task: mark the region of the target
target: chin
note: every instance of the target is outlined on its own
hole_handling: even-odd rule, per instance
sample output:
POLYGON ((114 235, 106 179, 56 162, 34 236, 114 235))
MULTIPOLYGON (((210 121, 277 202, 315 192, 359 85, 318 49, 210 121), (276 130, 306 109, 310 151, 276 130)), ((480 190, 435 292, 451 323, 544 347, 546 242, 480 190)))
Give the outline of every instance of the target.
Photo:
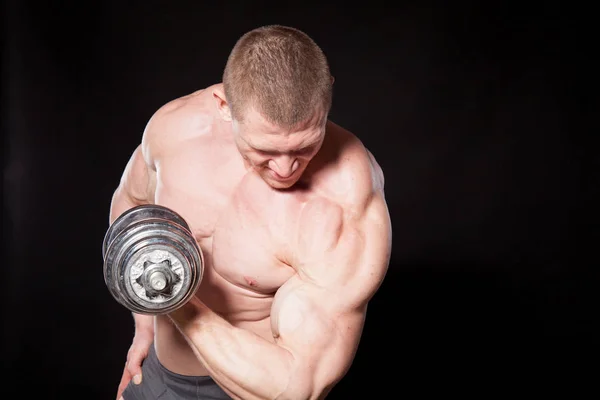
POLYGON ((279 181, 267 176, 262 176, 263 180, 270 186, 275 189, 286 189, 290 188, 296 184, 298 180, 299 179, 295 179, 287 181, 279 181))
POLYGON ((297 180, 290 181, 288 182, 284 182, 271 180, 267 180, 267 184, 273 188, 282 190, 284 189, 288 189, 290 188, 296 184, 297 180))

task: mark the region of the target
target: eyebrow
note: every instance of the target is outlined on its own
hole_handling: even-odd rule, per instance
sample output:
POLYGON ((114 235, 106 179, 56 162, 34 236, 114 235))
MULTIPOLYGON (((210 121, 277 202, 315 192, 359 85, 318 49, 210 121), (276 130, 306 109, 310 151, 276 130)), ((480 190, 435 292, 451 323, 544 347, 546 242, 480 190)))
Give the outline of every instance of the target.
MULTIPOLYGON (((266 153, 271 154, 281 153, 280 152, 271 150, 268 150, 260 146, 256 146, 256 145, 249 142, 246 143, 253 149, 257 151, 266 153)), ((314 142, 312 142, 301 147, 301 148, 291 151, 289 152, 293 153, 305 151, 317 145, 318 141, 314 142)))
MULTIPOLYGON (((266 149, 260 145, 257 144, 247 139, 242 137, 243 141, 249 146, 253 149, 259 151, 269 153, 278 153, 275 151, 273 151, 266 149)), ((319 143, 319 139, 316 140, 308 143, 304 145, 299 149, 294 151, 302 151, 310 148, 315 146, 319 143)))

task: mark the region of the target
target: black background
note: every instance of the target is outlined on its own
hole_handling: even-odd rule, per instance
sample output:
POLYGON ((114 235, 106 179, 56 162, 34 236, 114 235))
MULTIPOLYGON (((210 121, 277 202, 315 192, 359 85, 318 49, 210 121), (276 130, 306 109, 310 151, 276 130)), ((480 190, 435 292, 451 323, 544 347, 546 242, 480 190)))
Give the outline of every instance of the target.
POLYGON ((238 37, 252 28, 273 23, 295 26, 309 33, 327 54, 336 80, 331 119, 357 134, 379 161, 386 176, 386 192, 393 225, 393 252, 388 276, 372 302, 359 352, 347 377, 332 391, 330 398, 414 397, 433 390, 454 396, 472 392, 486 395, 536 381, 533 390, 552 388, 576 370, 579 380, 572 390, 596 375, 598 360, 592 354, 597 338, 597 308, 592 306, 597 288, 596 257, 586 241, 597 228, 597 213, 585 208, 593 181, 589 173, 599 166, 581 138, 589 130, 581 118, 591 111, 591 96, 580 96, 591 83, 584 73, 591 50, 583 44, 585 26, 578 17, 590 12, 553 4, 513 4, 397 2, 359 5, 159 1, 50 2, 10 1, 4 3, 2 118, 4 160, 3 257, 3 351, 5 387, 51 399, 72 393, 86 399, 113 399, 133 333, 131 314, 111 299, 102 279, 101 243, 108 224, 110 198, 151 114, 165 102, 220 81, 227 56, 238 37))

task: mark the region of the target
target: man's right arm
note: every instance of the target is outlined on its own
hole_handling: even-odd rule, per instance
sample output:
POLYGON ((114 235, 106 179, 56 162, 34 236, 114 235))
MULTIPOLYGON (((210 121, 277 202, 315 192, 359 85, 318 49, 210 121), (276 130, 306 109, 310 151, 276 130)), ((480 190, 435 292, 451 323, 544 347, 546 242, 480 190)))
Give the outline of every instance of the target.
MULTIPOLYGON (((148 122, 143 133, 140 145, 136 148, 125 167, 119 184, 112 197, 109 222, 111 224, 124 212, 136 206, 146 204, 153 204, 155 199, 156 181, 156 163, 166 149, 170 148, 170 138, 163 133, 172 131, 173 123, 178 121, 177 116, 173 117, 173 112, 184 104, 179 98, 165 104, 157 110, 148 122)), ((136 335, 147 333, 154 334, 154 320, 153 316, 134 314, 136 335)))
MULTIPOLYGON (((154 203, 155 180, 156 172, 144 156, 143 148, 148 145, 143 141, 133 153, 124 170, 119 184, 112 197, 110 208, 109 224, 113 223, 122 213, 138 205, 154 203)), ((136 383, 141 382, 141 363, 148 353, 149 346, 152 342, 154 337, 154 317, 150 315, 144 315, 133 313, 135 328, 133 343, 127 355, 127 362, 121 382, 119 386, 117 398, 119 397, 131 378, 136 383)))
MULTIPOLYGON (((109 224, 111 224, 124 212, 136 206, 146 204, 154 203, 155 179, 156 174, 153 167, 149 164, 144 156, 143 149, 148 144, 142 143, 135 150, 126 165, 119 184, 112 197, 110 208, 109 224)), ((136 329, 151 330, 153 333, 153 316, 139 315, 134 314, 136 325, 136 329)))
MULTIPOLYGON (((178 121, 181 121, 181 114, 175 112, 186 104, 178 98, 167 103, 157 110, 148 122, 145 128, 140 145, 136 148, 126 165, 119 184, 112 197, 110 208, 109 224, 113 223, 124 212, 138 205, 154 204, 155 198, 157 169, 156 165, 173 147, 173 137, 166 133, 178 131, 178 121)), ((136 383, 141 383, 141 365, 154 339, 154 316, 133 313, 135 324, 135 333, 132 344, 127 355, 127 363, 117 393, 118 400, 131 379, 136 383)))

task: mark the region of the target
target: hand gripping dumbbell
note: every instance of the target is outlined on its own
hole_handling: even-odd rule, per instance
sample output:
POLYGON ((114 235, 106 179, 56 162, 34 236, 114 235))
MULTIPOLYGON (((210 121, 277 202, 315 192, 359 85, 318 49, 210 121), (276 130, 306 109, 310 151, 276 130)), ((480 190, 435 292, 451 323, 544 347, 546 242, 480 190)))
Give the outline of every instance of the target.
POLYGON ((156 205, 141 205, 128 210, 119 216, 111 225, 105 235, 103 243, 104 273, 105 282, 112 296, 123 306, 135 313, 153 315, 166 314, 183 306, 195 293, 202 279, 204 263, 203 255, 191 232, 188 224, 179 214, 168 208, 156 205))

